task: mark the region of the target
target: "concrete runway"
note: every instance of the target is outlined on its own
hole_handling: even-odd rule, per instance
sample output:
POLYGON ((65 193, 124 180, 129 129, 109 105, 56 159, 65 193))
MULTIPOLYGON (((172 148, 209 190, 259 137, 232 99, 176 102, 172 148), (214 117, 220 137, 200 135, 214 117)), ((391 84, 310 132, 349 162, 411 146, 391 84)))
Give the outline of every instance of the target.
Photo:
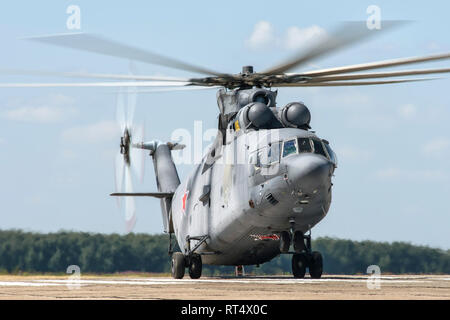
POLYGON ((0 299, 191 299, 195 300, 210 299, 216 300, 227 299, 234 300, 257 299, 271 300, 306 299, 442 299, 450 300, 450 275, 388 275, 377 278, 371 278, 367 276, 325 275, 320 279, 297 279, 281 276, 276 277, 272 276, 259 277, 255 276, 239 277, 203 277, 197 280, 192 280, 187 276, 181 280, 177 280, 167 277, 140 275, 91 275, 81 276, 79 280, 69 278, 69 276, 20 276, 0 275, 0 299))

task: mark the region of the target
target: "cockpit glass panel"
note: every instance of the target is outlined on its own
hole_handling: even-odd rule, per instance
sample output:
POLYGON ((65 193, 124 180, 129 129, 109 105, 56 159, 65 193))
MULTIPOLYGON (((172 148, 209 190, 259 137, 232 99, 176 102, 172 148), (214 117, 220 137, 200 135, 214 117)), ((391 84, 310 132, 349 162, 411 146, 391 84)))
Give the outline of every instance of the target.
POLYGON ((313 138, 314 149, 314 153, 319 154, 325 157, 327 157, 326 153, 325 152, 324 148, 321 141, 314 139, 313 138))
POLYGON ((293 138, 292 140, 285 141, 283 147, 283 157, 285 157, 291 154, 293 154, 297 153, 297 149, 296 142, 293 138))
POLYGON ((299 153, 311 153, 312 151, 312 147, 309 138, 298 138, 298 143, 299 153))
POLYGON ((337 165, 337 159, 336 155, 329 145, 329 144, 324 142, 324 145, 327 150, 328 153, 331 161, 336 165, 337 165))

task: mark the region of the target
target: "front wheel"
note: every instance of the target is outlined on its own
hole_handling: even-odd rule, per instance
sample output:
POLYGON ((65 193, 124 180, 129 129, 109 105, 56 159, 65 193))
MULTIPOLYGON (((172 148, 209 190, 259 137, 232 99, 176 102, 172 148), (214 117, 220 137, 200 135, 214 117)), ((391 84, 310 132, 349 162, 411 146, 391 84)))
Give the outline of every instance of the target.
POLYGON ((321 277, 323 270, 323 261, 322 256, 320 252, 315 251, 311 253, 311 257, 310 262, 309 271, 311 278, 316 279, 322 278, 321 277))

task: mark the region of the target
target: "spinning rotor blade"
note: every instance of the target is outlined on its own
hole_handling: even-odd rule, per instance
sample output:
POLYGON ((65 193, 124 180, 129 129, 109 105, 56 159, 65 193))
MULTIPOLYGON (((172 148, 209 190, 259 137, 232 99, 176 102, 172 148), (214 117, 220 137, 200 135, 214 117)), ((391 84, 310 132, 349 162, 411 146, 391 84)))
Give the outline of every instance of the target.
POLYGON ((91 34, 83 33, 76 33, 74 34, 60 34, 44 36, 30 37, 24 39, 26 39, 53 45, 91 52, 143 62, 151 64, 161 65, 168 67, 202 74, 213 75, 221 75, 221 73, 190 64, 145 50, 138 48, 122 44, 115 41, 91 34))
POLYGON ((352 86, 371 85, 388 84, 392 84, 410 82, 414 82, 432 80, 437 80, 434 78, 424 78, 420 79, 409 79, 391 80, 369 81, 347 81, 325 82, 316 82, 294 83, 282 83, 274 85, 274 87, 309 87, 332 86, 352 86))
MULTIPOLYGON (((125 163, 124 163, 122 154, 118 153, 116 156, 115 163, 115 188, 116 192, 119 192, 122 188, 123 179, 125 163)), ((118 197, 117 202, 120 208, 120 200, 118 197)))
MULTIPOLYGON (((133 229, 136 221, 135 212, 136 208, 135 207, 135 201, 133 197, 127 197, 125 200, 125 213, 126 227, 126 231, 129 232, 133 229)), ((133 193, 133 189, 132 185, 130 168, 127 166, 125 166, 125 189, 126 193, 133 193)))
POLYGON ((48 87, 178 87, 189 86, 193 84, 190 82, 174 82, 164 81, 160 82, 141 81, 137 82, 105 82, 83 83, 0 83, 0 88, 14 88, 31 87, 35 88, 48 87))
POLYGON ((139 125, 132 128, 132 144, 130 147, 131 166, 134 173, 139 178, 142 183, 143 180, 144 173, 145 157, 145 152, 135 147, 136 144, 142 144, 144 141, 144 126, 139 125))
POLYGON ((395 59, 375 62, 352 65, 348 66, 325 69, 316 70, 302 73, 301 75, 312 77, 324 76, 337 74, 348 73, 373 69, 389 67, 409 64, 425 62, 441 60, 448 59, 450 58, 450 53, 445 53, 443 54, 432 55, 426 56, 395 59))
POLYGON ((267 75, 281 74, 296 67, 303 65, 325 55, 344 48, 363 40, 367 39, 371 36, 378 35, 383 32, 401 24, 401 21, 383 21, 382 29, 376 30, 371 30, 367 28, 365 20, 364 22, 348 22, 343 24, 334 32, 322 39, 305 52, 302 52, 290 59, 278 65, 263 71, 260 73, 267 75))
POLYGON ((450 73, 450 68, 443 68, 441 69, 432 69, 414 70, 410 70, 387 72, 376 73, 356 74, 348 74, 332 76, 325 76, 315 77, 307 81, 309 83, 323 82, 332 81, 355 80, 360 79, 365 79, 382 78, 403 76, 416 75, 428 74, 445 73, 450 73))
POLYGON ((140 80, 153 81, 164 81, 189 82, 189 79, 183 78, 179 78, 158 76, 154 76, 122 74, 102 74, 98 73, 76 72, 58 72, 38 70, 7 69, 0 69, 0 74, 9 75, 17 75, 40 76, 60 77, 73 78, 89 78, 98 79, 121 80, 132 80, 136 81, 140 80))
MULTIPOLYGON (((132 173, 138 175, 142 181, 143 173, 144 153, 134 148, 134 144, 143 142, 143 126, 133 126, 133 120, 137 101, 136 88, 119 88, 117 96, 117 106, 116 115, 118 123, 120 126, 123 134, 120 141, 120 151, 116 158, 115 171, 116 193, 123 193, 122 187, 124 186, 124 190, 127 195, 133 193, 132 178, 132 173)), ((129 233, 133 228, 136 220, 135 213, 135 206, 134 199, 127 198, 125 201, 125 211, 126 229, 129 233)))
POLYGON ((223 88, 220 86, 212 86, 204 87, 195 85, 191 86, 182 87, 170 88, 151 89, 145 90, 137 90, 133 92, 138 93, 140 94, 143 93, 156 93, 167 92, 186 91, 205 90, 216 89, 223 88))

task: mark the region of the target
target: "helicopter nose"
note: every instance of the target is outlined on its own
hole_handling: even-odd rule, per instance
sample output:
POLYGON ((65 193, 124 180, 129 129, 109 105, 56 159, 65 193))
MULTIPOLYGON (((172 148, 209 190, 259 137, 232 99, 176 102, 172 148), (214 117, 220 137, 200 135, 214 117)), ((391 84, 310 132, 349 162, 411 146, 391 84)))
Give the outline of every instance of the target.
POLYGON ((289 183, 293 185, 295 189, 305 192, 311 192, 315 190, 319 187, 328 185, 331 181, 332 165, 327 159, 321 156, 312 154, 306 155, 299 155, 292 159, 287 165, 287 178, 289 183))

